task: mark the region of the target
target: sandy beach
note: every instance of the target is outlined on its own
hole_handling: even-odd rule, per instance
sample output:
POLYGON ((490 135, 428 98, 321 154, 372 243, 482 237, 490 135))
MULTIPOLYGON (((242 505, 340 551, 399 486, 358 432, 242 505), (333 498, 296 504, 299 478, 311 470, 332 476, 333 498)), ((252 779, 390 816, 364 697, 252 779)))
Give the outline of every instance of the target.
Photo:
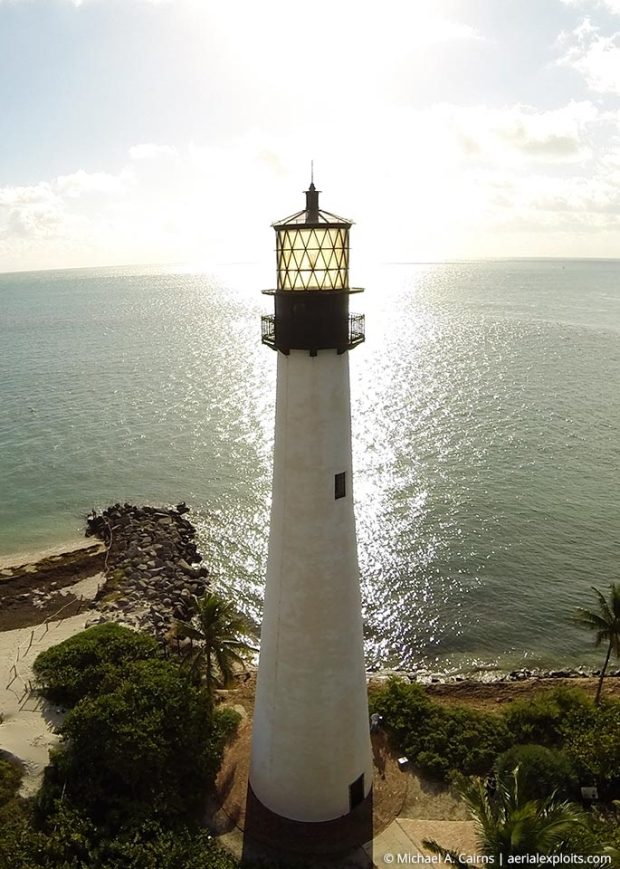
MULTIPOLYGON (((83 630, 92 613, 84 612, 64 619, 51 619, 39 625, 0 632, 0 740, 0 750, 8 753, 23 764, 25 772, 21 792, 24 796, 34 793, 38 788, 44 769, 48 762, 49 749, 59 741, 54 731, 64 718, 64 711, 50 704, 38 694, 33 685, 32 663, 40 652, 83 630)), ((79 581, 59 592, 86 600, 92 600, 105 577, 101 573, 79 581)))
POLYGON ((88 545, 90 541, 83 536, 76 536, 63 542, 56 543, 47 547, 40 549, 20 549, 14 552, 4 554, 0 554, 0 570, 9 569, 19 565, 36 563, 48 558, 55 557, 70 552, 75 552, 88 545))

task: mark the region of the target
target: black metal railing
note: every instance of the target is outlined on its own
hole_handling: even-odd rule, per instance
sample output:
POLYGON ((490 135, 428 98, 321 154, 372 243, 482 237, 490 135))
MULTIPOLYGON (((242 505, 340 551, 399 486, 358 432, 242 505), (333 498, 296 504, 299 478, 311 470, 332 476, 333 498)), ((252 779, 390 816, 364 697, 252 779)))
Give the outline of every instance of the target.
POLYGON ((349 314, 348 333, 348 349, 351 349, 356 346, 365 341, 365 315, 361 314, 349 314))
POLYGON ((261 315, 261 339, 262 343, 272 347, 275 345, 275 315, 261 315))
POLYGON ((261 339, 262 343, 275 349, 279 349, 287 353, 291 349, 325 349, 330 348, 337 349, 339 353, 353 348, 365 341, 365 314, 349 314, 346 329, 346 336, 342 333, 322 345, 313 330, 295 330, 295 337, 290 341, 286 337, 286 330, 280 333, 280 341, 277 340, 277 323, 275 315, 261 315, 261 339))

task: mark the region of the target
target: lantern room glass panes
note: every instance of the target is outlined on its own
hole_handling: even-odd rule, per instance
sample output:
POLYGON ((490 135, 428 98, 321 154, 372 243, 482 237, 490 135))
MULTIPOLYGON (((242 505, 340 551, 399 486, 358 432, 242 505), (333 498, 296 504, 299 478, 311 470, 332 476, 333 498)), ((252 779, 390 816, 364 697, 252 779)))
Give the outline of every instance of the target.
POLYGON ((348 260, 349 254, 348 227, 309 227, 305 228, 291 226, 277 230, 278 290, 313 290, 348 289, 348 260))

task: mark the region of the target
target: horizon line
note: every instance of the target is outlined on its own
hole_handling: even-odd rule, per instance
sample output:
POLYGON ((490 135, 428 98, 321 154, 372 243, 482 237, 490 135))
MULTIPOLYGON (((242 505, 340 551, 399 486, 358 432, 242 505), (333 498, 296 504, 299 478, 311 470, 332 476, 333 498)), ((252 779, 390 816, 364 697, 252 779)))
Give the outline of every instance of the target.
MULTIPOLYGON (((373 265, 378 266, 431 265, 443 265, 488 262, 540 261, 561 262, 620 262, 620 257, 588 256, 488 256, 447 259, 388 261, 376 261, 373 265)), ((234 266, 262 265, 263 260, 252 260, 250 261, 218 262, 209 265, 188 262, 148 263, 112 263, 103 265, 87 266, 79 266, 13 269, 6 271, 0 272, 0 276, 20 274, 34 274, 50 272, 77 271, 131 268, 190 268, 199 269, 204 265, 205 270, 234 266)))

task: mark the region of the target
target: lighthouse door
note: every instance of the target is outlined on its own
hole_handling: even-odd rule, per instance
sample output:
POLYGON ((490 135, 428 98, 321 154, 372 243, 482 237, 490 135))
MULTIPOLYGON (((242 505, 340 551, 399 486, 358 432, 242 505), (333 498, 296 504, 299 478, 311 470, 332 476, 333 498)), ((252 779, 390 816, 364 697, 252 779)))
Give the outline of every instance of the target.
POLYGON ((364 800, 364 773, 349 786, 350 796, 350 810, 352 810, 364 800))

